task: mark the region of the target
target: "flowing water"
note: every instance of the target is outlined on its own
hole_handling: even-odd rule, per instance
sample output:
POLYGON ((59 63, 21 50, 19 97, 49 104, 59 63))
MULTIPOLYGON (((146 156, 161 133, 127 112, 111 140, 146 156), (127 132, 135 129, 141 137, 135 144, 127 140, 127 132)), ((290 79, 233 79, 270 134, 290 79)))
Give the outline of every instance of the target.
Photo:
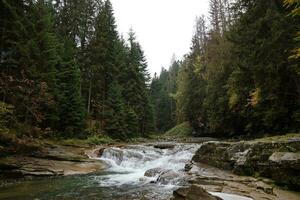
MULTIPOLYGON (((13 200, 24 199, 90 199, 113 200, 138 200, 143 199, 152 200, 169 199, 172 195, 173 190, 186 182, 184 168, 186 163, 190 161, 195 152, 200 145, 198 144, 176 144, 175 148, 167 149, 154 148, 151 144, 145 144, 143 145, 134 145, 121 148, 114 147, 105 149, 101 157, 96 159, 102 160, 108 166, 106 170, 98 174, 79 176, 52 178, 21 182, 5 188, 0 188, 0 199, 9 199, 13 200), (151 177, 143 176, 149 170, 153 172, 151 177)), ((242 198, 221 194, 215 194, 225 199, 240 199, 242 198)))

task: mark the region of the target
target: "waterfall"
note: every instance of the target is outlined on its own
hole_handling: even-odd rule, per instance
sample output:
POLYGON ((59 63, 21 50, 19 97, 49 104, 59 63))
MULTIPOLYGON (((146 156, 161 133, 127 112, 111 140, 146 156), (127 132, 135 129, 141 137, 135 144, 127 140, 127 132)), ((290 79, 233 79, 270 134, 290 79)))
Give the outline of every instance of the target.
POLYGON ((147 144, 143 145, 132 145, 121 148, 115 147, 111 147, 104 150, 102 155, 99 159, 107 163, 109 167, 106 171, 111 172, 103 177, 106 177, 101 182, 101 184, 107 186, 127 184, 146 184, 151 182, 158 181, 158 184, 169 186, 176 185, 184 176, 184 170, 185 164, 189 162, 197 149, 198 149, 200 145, 190 144, 177 144, 173 148, 167 149, 163 149, 155 148, 154 145, 147 144), (148 170, 152 170, 154 174, 153 176, 144 176, 148 170), (159 182, 159 176, 163 173, 168 177, 159 182))

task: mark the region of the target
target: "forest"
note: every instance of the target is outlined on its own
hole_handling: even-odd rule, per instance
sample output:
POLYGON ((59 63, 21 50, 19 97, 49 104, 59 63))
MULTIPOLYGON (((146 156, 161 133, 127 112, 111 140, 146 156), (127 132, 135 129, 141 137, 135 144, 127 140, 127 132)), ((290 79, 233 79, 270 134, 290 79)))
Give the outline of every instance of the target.
POLYGON ((155 129, 162 132, 166 131, 176 125, 188 121, 192 127, 195 135, 202 136, 224 137, 243 136, 257 137, 264 134, 281 134, 289 132, 299 133, 300 127, 300 57, 299 50, 300 1, 258 0, 253 1, 245 0, 230 1, 226 0, 211 0, 208 20, 204 15, 197 18, 190 52, 181 60, 172 59, 168 70, 163 68, 159 76, 155 75, 152 81, 150 90, 154 109, 155 129))
POLYGON ((142 46, 137 40, 134 31, 130 29, 126 40, 118 33, 112 5, 109 0, 58 0, 54 1, 44 0, 26 0, 18 1, 0 0, 0 7, 0 49, 1 53, 0 68, 0 134, 15 134, 19 136, 25 135, 36 138, 46 137, 85 138, 92 136, 105 136, 123 141, 137 137, 146 137, 154 133, 162 133, 179 124, 188 122, 193 129, 194 136, 230 137, 238 135, 254 137, 261 134, 279 134, 300 131, 300 50, 299 46, 300 6, 299 0, 209 0, 209 17, 199 16, 196 21, 190 49, 180 61, 174 56, 168 69, 162 68, 160 73, 151 78, 142 46))
POLYGON ((0 81, 1 87, 1 131, 13 130, 22 135, 65 137, 85 137, 89 134, 108 135, 112 138, 124 139, 132 137, 143 136, 152 129, 152 109, 149 94, 149 84, 150 78, 147 68, 147 63, 142 48, 136 38, 133 30, 129 30, 127 42, 117 31, 111 1, 84 0, 70 1, 54 1, 35 0, 13 1, 1 0, 1 77, 0 81))
POLYGON ((71 199, 130 200, 300 200, 300 0, 165 0, 161 1, 145 0, 0 0, 0 200, 21 200, 25 199, 44 200, 71 199), (163 63, 163 45, 168 44, 176 50, 176 43, 181 44, 181 36, 167 38, 172 31, 167 30, 174 25, 179 32, 188 21, 186 17, 196 6, 206 5, 192 24, 182 56, 177 57, 175 52, 167 66, 155 66, 161 71, 154 74, 151 58, 145 37, 135 25, 124 34, 116 11, 124 12, 122 17, 132 16, 142 21, 150 41, 159 55, 158 62, 163 63), (183 22, 175 20, 178 14, 183 22), (208 15, 200 15, 205 11, 208 15))

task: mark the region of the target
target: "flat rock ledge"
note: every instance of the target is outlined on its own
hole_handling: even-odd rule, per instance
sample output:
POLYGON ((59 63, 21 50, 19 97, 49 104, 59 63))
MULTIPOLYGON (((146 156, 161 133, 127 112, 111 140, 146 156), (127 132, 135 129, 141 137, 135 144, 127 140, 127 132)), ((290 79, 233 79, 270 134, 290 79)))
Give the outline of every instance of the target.
POLYGON ((91 159, 84 153, 84 149, 78 148, 73 148, 60 146, 54 148, 44 149, 44 151, 38 153, 33 156, 23 156, 19 155, 4 157, 0 158, 0 179, 12 179, 19 178, 36 177, 63 176, 80 174, 84 174, 95 173, 103 170, 106 166, 104 163, 98 160, 91 159))
POLYGON ((239 175, 260 176, 273 179, 276 183, 290 186, 292 188, 300 188, 300 141, 298 140, 281 141, 277 142, 273 141, 259 141, 233 142, 206 142, 196 152, 192 160, 196 162, 202 163, 217 167, 221 169, 230 170, 239 175))

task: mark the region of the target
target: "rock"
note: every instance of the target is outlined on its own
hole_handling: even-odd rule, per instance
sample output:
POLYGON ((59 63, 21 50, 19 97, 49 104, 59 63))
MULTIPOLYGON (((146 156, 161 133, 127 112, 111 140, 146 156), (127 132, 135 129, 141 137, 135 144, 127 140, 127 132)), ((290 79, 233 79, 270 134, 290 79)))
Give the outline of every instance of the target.
POLYGON ((93 149, 89 149, 85 151, 85 156, 86 154, 89 158, 94 159, 100 158, 103 154, 105 149, 107 148, 105 147, 100 147, 93 149))
POLYGON ((63 155, 59 155, 58 152, 49 154, 48 155, 47 151, 45 155, 39 155, 39 157, 19 156, 9 156, 4 158, 0 158, 0 176, 8 179, 13 178, 18 178, 38 176, 62 176, 78 174, 83 174, 94 173, 101 170, 105 168, 105 164, 101 161, 89 159, 80 155, 80 153, 77 157, 75 151, 70 153, 64 151, 63 155), (71 155, 71 158, 64 159, 67 155, 71 155))
POLYGON ((52 160, 63 161, 67 161, 80 162, 86 159, 86 156, 84 155, 84 151, 80 148, 69 147, 65 146, 56 146, 52 148, 47 148, 43 149, 43 151, 38 152, 32 155, 32 157, 47 159, 52 160))
POLYGON ((185 172, 189 172, 192 168, 193 166, 193 162, 191 161, 187 163, 186 162, 184 169, 185 172))
POLYGON ((300 170, 299 163, 300 165, 300 153, 284 152, 275 152, 269 157, 269 161, 282 165, 288 165, 283 167, 286 167, 290 165, 290 167, 293 167, 299 170, 300 170))
POLYGON ((261 181, 257 182, 254 183, 257 190, 258 189, 263 190, 265 193, 269 194, 273 194, 273 188, 272 186, 265 183, 261 181))
POLYGON ((235 173, 241 175, 250 175, 261 176, 273 179, 277 183, 295 187, 300 187, 300 142, 296 140, 290 141, 267 141, 257 140, 259 141, 223 142, 206 142, 199 148, 192 159, 195 162, 199 162, 227 170, 231 170, 235 173))
POLYGON ((173 197, 170 199, 173 200, 221 200, 221 198, 214 196, 210 194, 200 186, 198 185, 192 185, 188 187, 183 187, 178 189, 173 192, 173 197))
POLYGON ((292 137, 294 138, 290 138, 287 140, 292 142, 294 141, 297 142, 300 142, 300 137, 292 137))
POLYGON ((101 157, 103 153, 106 148, 105 147, 101 147, 97 149, 96 149, 94 153, 95 153, 98 158, 100 158, 101 157))
POLYGON ((163 149, 173 149, 175 146, 175 144, 167 143, 159 143, 161 144, 157 144, 153 145, 154 148, 163 149))
POLYGON ((124 159, 124 152, 117 148, 107 148, 103 151, 102 156, 104 158, 114 158, 115 161, 118 165, 121 164, 121 163, 124 159))
POLYGON ((185 174, 178 173, 172 170, 167 170, 163 172, 162 172, 160 176, 158 177, 157 182, 158 182, 165 185, 170 184, 178 185, 182 185, 186 183, 187 181, 185 176, 183 175, 185 174))
POLYGON ((160 168, 154 168, 147 170, 144 174, 144 176, 149 177, 154 177, 161 174, 162 172, 163 174, 164 169, 160 168))
POLYGON ((232 143, 222 142, 206 142, 198 149, 192 159, 193 161, 198 162, 199 162, 217 167, 224 169, 231 169, 232 167, 232 162, 229 157, 227 152, 225 150, 229 148, 232 143))

